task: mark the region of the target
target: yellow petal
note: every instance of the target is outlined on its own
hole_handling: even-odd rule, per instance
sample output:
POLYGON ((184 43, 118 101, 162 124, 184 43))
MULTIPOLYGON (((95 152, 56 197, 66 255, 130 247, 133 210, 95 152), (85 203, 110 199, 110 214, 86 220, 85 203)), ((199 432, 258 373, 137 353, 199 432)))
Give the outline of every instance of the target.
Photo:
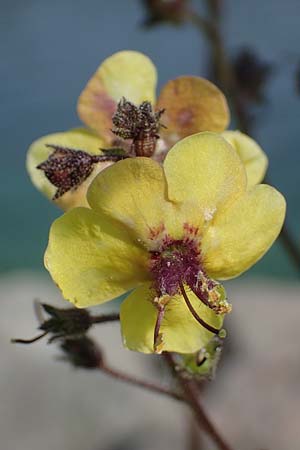
POLYGON ((183 76, 168 82, 161 91, 158 101, 157 108, 165 108, 166 110, 162 117, 162 122, 167 128, 161 130, 161 134, 168 137, 171 141, 175 142, 184 137, 203 131, 211 131, 220 132, 227 128, 230 118, 229 110, 226 99, 220 90, 213 84, 207 80, 199 77, 189 76, 183 76))
MULTIPOLYGON (((51 144, 74 149, 83 150, 91 154, 100 154, 100 148, 105 147, 105 143, 97 135, 90 131, 83 128, 78 128, 67 131, 50 134, 42 137, 32 143, 28 150, 26 164, 29 175, 33 184, 39 190, 51 200, 56 192, 56 187, 52 185, 45 175, 43 171, 36 168, 38 164, 46 160, 53 151, 53 149, 46 146, 47 144, 51 144)), ((76 206, 88 206, 86 199, 86 195, 87 189, 94 177, 102 170, 112 163, 106 162, 95 165, 93 172, 77 189, 68 192, 58 199, 53 202, 65 210, 69 209, 76 206)))
POLYGON ((268 160, 266 155, 260 146, 251 138, 243 133, 239 131, 231 131, 229 130, 222 133, 222 136, 232 145, 239 155, 245 167, 247 174, 248 183, 248 187, 251 187, 255 185, 260 183, 264 178, 268 165, 268 160))
POLYGON ((273 188, 267 185, 258 185, 239 199, 225 211, 218 215, 205 234, 201 243, 204 260, 204 266, 209 276, 213 278, 222 279, 235 277, 249 268, 263 256, 276 239, 281 229, 284 220, 285 212, 285 201, 282 195, 273 188))
MULTIPOLYGON (((141 286, 129 295, 126 300, 122 303, 120 312, 122 333, 124 346, 131 350, 147 353, 154 353, 154 332, 157 315, 157 310, 153 304, 154 295, 149 283, 141 286)), ((169 351, 181 353, 191 353, 197 351, 208 343, 214 335, 198 323, 191 313, 180 295, 172 297, 166 307, 165 314, 160 329, 160 333, 162 333, 162 345, 159 351, 169 351)), ((200 317, 212 326, 218 329, 222 327, 223 317, 216 315, 211 309, 206 306, 191 292, 186 291, 190 301, 200 317)))
POLYGON ((106 169, 95 179, 91 185, 87 196, 89 204, 92 208, 105 214, 124 224, 133 231, 137 239, 147 241, 153 232, 168 220, 172 222, 176 216, 171 203, 167 201, 166 195, 166 182, 162 167, 156 162, 149 158, 138 157, 140 158, 132 158, 121 161, 106 169))
POLYGON ((164 166, 168 187, 168 197, 172 200, 178 202, 183 202, 194 210, 194 214, 198 216, 200 225, 203 221, 208 225, 215 215, 225 208, 246 190, 246 173, 239 157, 233 148, 220 135, 208 132, 204 132, 186 138, 176 144, 170 151, 165 159, 164 166))
POLYGON ((132 242, 126 229, 112 222, 91 210, 86 208, 74 208, 55 221, 51 227, 48 247, 45 254, 45 265, 55 282, 61 290, 63 297, 72 302, 78 307, 87 307, 108 301, 126 292, 147 279, 146 262, 147 256, 143 250, 132 242))
POLYGON ((112 55, 103 62, 90 80, 81 94, 78 101, 78 112, 79 116, 83 122, 108 140, 113 140, 113 135, 110 131, 112 127, 111 119, 116 109, 117 102, 123 97, 136 104, 140 104, 142 101, 147 100, 154 104, 155 100, 156 78, 157 80, 156 70, 151 60, 143 54, 135 51, 122 51, 112 55))

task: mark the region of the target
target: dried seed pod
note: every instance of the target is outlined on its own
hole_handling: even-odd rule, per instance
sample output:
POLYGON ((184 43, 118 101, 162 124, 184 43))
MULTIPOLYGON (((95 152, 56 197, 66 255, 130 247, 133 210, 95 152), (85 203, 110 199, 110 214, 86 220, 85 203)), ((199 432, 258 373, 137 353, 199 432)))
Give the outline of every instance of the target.
POLYGON ((95 164, 105 161, 117 161, 126 158, 127 156, 123 150, 118 148, 103 150, 103 154, 96 155, 92 155, 82 150, 77 150, 48 144, 47 146, 54 149, 53 153, 48 158, 37 166, 37 169, 43 170, 47 178, 57 189, 57 190, 52 200, 56 200, 68 191, 77 189, 91 174, 95 164))
POLYGON ((163 126, 160 122, 160 118, 164 111, 163 109, 153 113, 151 102, 145 101, 140 105, 138 107, 124 98, 122 98, 119 103, 115 114, 112 119, 114 127, 112 130, 115 135, 125 140, 130 139, 132 140, 131 149, 133 156, 142 156, 151 157, 155 150, 157 140, 159 137, 158 133, 161 126, 163 126))

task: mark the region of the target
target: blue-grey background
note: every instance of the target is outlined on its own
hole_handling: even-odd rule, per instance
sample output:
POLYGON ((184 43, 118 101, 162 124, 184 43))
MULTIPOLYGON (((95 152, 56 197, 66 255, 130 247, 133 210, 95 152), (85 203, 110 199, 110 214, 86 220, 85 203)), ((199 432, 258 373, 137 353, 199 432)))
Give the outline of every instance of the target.
MULTIPOLYGON (((141 26, 144 16, 141 4, 138 0, 25 0, 0 0, 0 62, 1 72, 0 99, 1 172, 0 271, 5 272, 14 269, 43 269, 42 260, 51 221, 61 213, 32 187, 24 167, 26 150, 33 140, 44 134, 64 130, 79 124, 75 109, 77 97, 87 81, 104 58, 121 49, 132 49, 142 51, 151 57, 158 69, 160 87, 169 79, 182 74, 206 74, 207 52, 205 42, 191 26, 175 27, 162 25, 146 31, 141 26)), ((275 75, 267 88, 269 103, 258 110, 256 137, 270 157, 269 179, 288 199, 288 225, 295 237, 300 241, 299 176, 300 154, 299 116, 300 110, 300 98, 295 95, 295 68, 300 56, 300 29, 299 25, 300 3, 296 0, 253 0, 250 6, 248 1, 227 0, 224 30, 229 48, 234 52, 243 45, 254 47, 261 56, 276 63, 275 75)), ((295 277, 295 271, 278 242, 264 259, 249 274, 261 273, 279 277, 295 277)))

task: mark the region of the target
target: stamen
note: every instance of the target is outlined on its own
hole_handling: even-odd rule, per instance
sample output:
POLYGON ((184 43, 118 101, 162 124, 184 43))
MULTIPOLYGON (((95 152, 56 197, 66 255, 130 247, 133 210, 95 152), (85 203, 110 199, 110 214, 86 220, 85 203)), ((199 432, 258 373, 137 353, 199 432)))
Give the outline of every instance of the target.
POLYGON ((116 162, 130 157, 125 151, 123 148, 115 147, 107 149, 103 148, 100 149, 103 153, 103 155, 93 155, 93 158, 94 162, 98 162, 109 161, 116 162))
POLYGON ((193 307, 187 295, 183 285, 184 284, 180 283, 179 286, 183 297, 190 311, 195 319, 205 328, 209 331, 215 334, 218 334, 220 330, 221 329, 217 329, 214 327, 205 322, 198 314, 193 307))
POLYGON ((162 349, 162 344, 163 344, 162 340, 163 336, 160 332, 160 328, 165 312, 165 306, 161 304, 157 304, 158 314, 157 312, 157 317, 155 325, 154 334, 154 347, 155 353, 161 353, 162 349))

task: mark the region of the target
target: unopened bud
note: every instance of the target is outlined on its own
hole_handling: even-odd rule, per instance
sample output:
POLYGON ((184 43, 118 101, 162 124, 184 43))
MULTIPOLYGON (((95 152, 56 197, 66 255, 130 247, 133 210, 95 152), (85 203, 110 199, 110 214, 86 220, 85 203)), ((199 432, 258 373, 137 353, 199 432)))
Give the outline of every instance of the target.
POLYGON ((147 26, 152 26, 158 23, 163 22, 170 22, 176 24, 180 24, 185 20, 187 13, 187 8, 188 0, 144 0, 143 2, 145 6, 147 12, 147 16, 143 23, 147 26))
POLYGON ((88 311, 83 309, 71 308, 63 309, 54 307, 50 305, 46 304, 42 304, 43 309, 50 315, 50 319, 44 321, 40 327, 40 329, 52 334, 53 334, 52 340, 57 337, 66 336, 81 335, 87 332, 93 323, 90 315, 88 311))
POLYGON ((238 89, 243 95, 247 99, 254 102, 259 103, 263 102, 265 100, 264 89, 267 81, 273 71, 272 65, 258 57, 258 56, 254 51, 247 49, 243 49, 237 56, 233 62, 233 66, 238 89))
POLYGON ((79 338, 70 338, 64 339, 60 346, 62 351, 64 352, 65 358, 63 358, 67 360, 74 366, 88 369, 99 368, 102 366, 103 360, 102 352, 95 342, 86 336, 83 336, 79 338))

